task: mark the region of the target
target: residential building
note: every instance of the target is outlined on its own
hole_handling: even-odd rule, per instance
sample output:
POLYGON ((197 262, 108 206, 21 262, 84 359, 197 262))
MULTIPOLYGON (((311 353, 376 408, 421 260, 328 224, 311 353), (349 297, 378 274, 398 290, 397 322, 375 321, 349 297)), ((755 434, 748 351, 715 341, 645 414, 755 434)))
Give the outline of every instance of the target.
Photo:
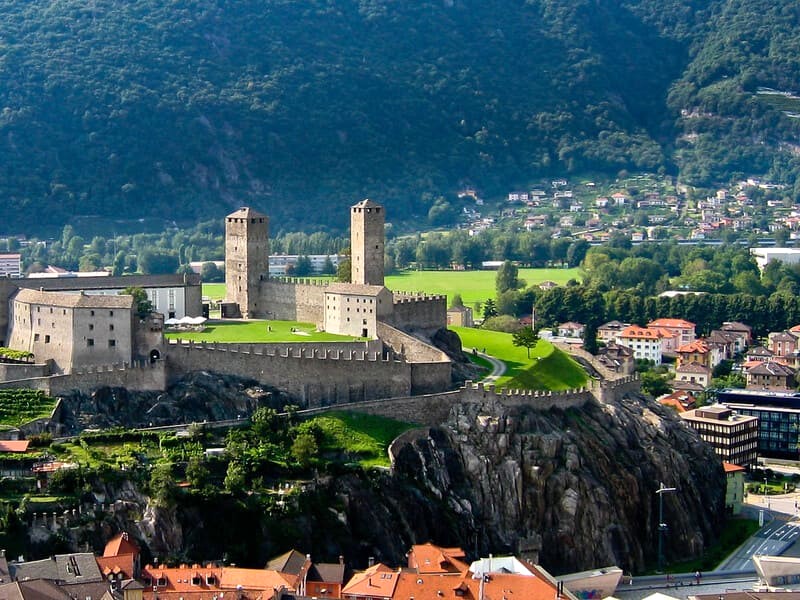
POLYGON ((612 320, 598 327, 597 332, 598 340, 607 343, 615 341, 619 333, 631 324, 621 322, 616 320, 612 320))
POLYGON ((779 357, 787 356, 796 353, 800 347, 798 340, 798 336, 789 331, 781 331, 777 332, 772 332, 768 334, 768 339, 767 348, 772 352, 774 356, 779 357))
POLYGON ((557 326, 557 335, 561 337, 576 339, 582 339, 584 332, 584 325, 576 322, 566 322, 557 326))
POLYGON ((787 391, 795 387, 795 370, 783 364, 773 361, 764 361, 757 364, 746 371, 747 389, 781 391, 787 391))
POLYGON ((16 278, 21 277, 21 255, 18 253, 4 253, 0 255, 0 277, 12 277, 16 278))
POLYGON ((714 405, 684 412, 679 415, 688 425, 697 431, 701 438, 712 446, 715 452, 722 460, 746 467, 755 466, 758 452, 759 428, 759 419, 753 416, 738 414, 726 406, 714 405))
POLYGON ((678 390, 660 397, 657 400, 660 404, 674 408, 679 413, 696 408, 696 398, 692 393, 687 391, 678 390))
POLYGON ((620 345, 612 341, 599 349, 597 355, 598 362, 614 373, 627 374, 632 374, 635 370, 635 362, 632 350, 625 346, 620 345))
MULTIPOLYGON (((687 363, 676 368, 675 384, 682 382, 687 382, 699 384, 702 388, 707 388, 711 382, 712 371, 705 365, 697 363, 687 363)), ((674 387, 678 387, 676 384, 674 387)))
POLYGON ((723 466, 726 476, 726 498, 725 502, 726 512, 731 515, 737 515, 741 514, 744 497, 744 482, 746 469, 742 466, 723 461, 723 466))
POLYGON ((745 359, 747 362, 756 361, 767 361, 772 359, 774 355, 771 351, 766 348, 762 346, 758 346, 748 349, 745 355, 745 359))
POLYGON ((732 360, 738 351, 737 349, 741 343, 741 339, 737 333, 717 329, 712 331, 705 339, 707 343, 717 346, 720 350, 721 360, 732 360))
POLYGON ((640 360, 648 360, 656 364, 662 363, 662 333, 648 328, 633 325, 625 328, 617 336, 616 340, 619 345, 624 346, 632 350, 635 359, 640 360))
MULTIPOLYGON (((799 445, 800 439, 800 392, 783 392, 756 390, 726 389, 717 393, 718 402, 744 416, 751 416, 757 418, 759 423, 758 452, 760 456, 796 460, 800 457, 799 445)), ((731 462, 745 466, 747 465, 732 458, 726 458, 731 462)))
POLYGON ((718 365, 722 359, 722 353, 720 347, 708 343, 704 340, 697 340, 679 347, 677 351, 677 367, 692 363, 700 364, 712 369, 718 365))
POLYGON ((647 324, 647 328, 662 328, 671 331, 678 339, 678 346, 688 344, 696 339, 695 324, 684 319, 664 318, 659 318, 647 324))

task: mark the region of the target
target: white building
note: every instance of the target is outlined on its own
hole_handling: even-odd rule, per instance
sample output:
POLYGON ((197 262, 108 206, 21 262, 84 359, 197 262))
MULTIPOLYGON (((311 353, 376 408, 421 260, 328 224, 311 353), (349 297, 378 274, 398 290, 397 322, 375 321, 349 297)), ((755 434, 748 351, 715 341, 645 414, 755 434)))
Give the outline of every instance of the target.
POLYGON ((5 254, 0 254, 0 277, 21 277, 21 255, 18 253, 7 253, 5 254))
POLYGON ((763 270, 770 261, 776 260, 788 264, 795 264, 800 263, 800 249, 794 248, 771 248, 759 247, 750 249, 751 254, 754 256, 759 269, 763 270))
POLYGON ((624 346, 632 350, 635 359, 641 359, 653 361, 656 364, 661 364, 662 360, 662 332, 634 325, 625 328, 618 335, 616 340, 619 345, 624 346))

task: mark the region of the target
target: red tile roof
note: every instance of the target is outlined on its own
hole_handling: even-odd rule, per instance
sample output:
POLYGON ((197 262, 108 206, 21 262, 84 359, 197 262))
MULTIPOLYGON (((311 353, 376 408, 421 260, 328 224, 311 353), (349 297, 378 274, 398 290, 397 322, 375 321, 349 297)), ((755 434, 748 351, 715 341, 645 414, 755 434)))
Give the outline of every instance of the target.
POLYGON ((725 473, 731 473, 735 472, 746 471, 744 467, 727 462, 722 462, 725 473))
POLYGON ((660 339, 663 337, 659 331, 638 326, 632 325, 634 326, 629 326, 622 330, 618 335, 619 338, 644 339, 660 339))
POLYGON ((709 346, 702 340, 696 340, 690 343, 680 346, 677 350, 678 353, 690 353, 707 354, 710 350, 709 346))
POLYGON ((356 573, 342 589, 342 596, 347 597, 354 596, 372 598, 393 598, 395 589, 400 573, 381 563, 379 563, 360 573, 356 573))
POLYGON ((27 451, 29 444, 29 440, 0 440, 0 452, 23 453, 27 451))
POLYGON ((419 573, 460 573, 465 571, 470 567, 467 563, 463 561, 465 554, 461 548, 448 548, 440 547, 430 543, 414 545, 408 555, 408 567, 414 569, 419 573))
POLYGON ((665 318, 660 318, 655 320, 648 323, 648 327, 660 327, 683 328, 694 328, 695 324, 691 322, 687 321, 683 319, 665 318))
POLYGON ((104 548, 103 557, 110 557, 128 554, 138 555, 140 550, 138 546, 130 540, 127 532, 120 532, 109 540, 104 548))

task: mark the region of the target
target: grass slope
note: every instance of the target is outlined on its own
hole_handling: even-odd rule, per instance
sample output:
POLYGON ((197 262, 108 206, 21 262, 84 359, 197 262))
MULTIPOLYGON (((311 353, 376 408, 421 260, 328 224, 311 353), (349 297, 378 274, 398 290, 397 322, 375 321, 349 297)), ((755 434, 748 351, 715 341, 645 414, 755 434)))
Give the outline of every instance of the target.
POLYGON ((332 341, 352 341, 358 338, 321 332, 317 332, 314 324, 290 321, 260 320, 251 320, 247 321, 210 321, 203 332, 182 331, 178 332, 167 332, 164 336, 168 339, 179 339, 197 341, 233 343, 319 342, 332 341))
POLYGON ((449 328, 458 334, 466 351, 476 348, 505 362, 507 366, 507 372, 497 380, 497 387, 510 388, 549 390, 557 391, 580 387, 586 383, 587 377, 582 367, 550 343, 541 339, 535 348, 530 350, 530 359, 525 348, 513 346, 511 334, 480 329, 459 327, 449 328))
POLYGON ((363 466, 389 466, 387 451, 389 444, 399 435, 413 426, 410 424, 382 417, 351 412, 335 411, 312 419, 311 422, 323 431, 322 452, 342 452, 353 457, 363 466))
POLYGON ((0 394, 0 429, 19 426, 37 419, 50 417, 57 401, 39 391, 24 389, 1 389, 0 394))

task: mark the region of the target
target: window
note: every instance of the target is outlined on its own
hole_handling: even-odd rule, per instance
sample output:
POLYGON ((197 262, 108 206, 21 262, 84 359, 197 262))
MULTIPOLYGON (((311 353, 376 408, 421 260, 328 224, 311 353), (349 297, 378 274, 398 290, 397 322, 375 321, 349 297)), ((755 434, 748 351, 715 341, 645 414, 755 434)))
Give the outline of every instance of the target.
POLYGON ((50 343, 50 335, 45 335, 45 343, 50 343))
POLYGON ((89 326, 88 327, 91 332, 94 328, 94 324, 89 324, 89 326))
POLYGON ((201 580, 200 576, 193 576, 191 580, 191 584, 194 586, 198 586, 201 584, 201 580))
POLYGON ((112 309, 110 312, 109 310, 109 316, 113 317, 114 315, 114 313, 112 309))
POLYGON ((34 334, 34 341, 37 342, 38 342, 40 338, 40 334, 39 333, 35 333, 37 334, 34 334))
POLYGON ((166 577, 162 577, 164 576, 157 578, 157 586, 161 587, 165 587, 167 584, 167 582, 166 577))
POLYGON ((109 327, 109 329, 110 331, 114 331, 114 324, 110 324, 109 327))
POLYGON ((213 575, 206 575, 206 585, 214 585, 214 583, 216 580, 213 575))
POLYGON ((94 339, 92 338, 88 338, 87 341, 87 346, 90 347, 94 346, 94 339))
POLYGON ((95 316, 95 311, 93 310, 90 311, 90 316, 95 316))
POLYGON ((116 346, 116 340, 114 339, 109 339, 108 342, 108 347, 111 348, 112 348, 116 346))

